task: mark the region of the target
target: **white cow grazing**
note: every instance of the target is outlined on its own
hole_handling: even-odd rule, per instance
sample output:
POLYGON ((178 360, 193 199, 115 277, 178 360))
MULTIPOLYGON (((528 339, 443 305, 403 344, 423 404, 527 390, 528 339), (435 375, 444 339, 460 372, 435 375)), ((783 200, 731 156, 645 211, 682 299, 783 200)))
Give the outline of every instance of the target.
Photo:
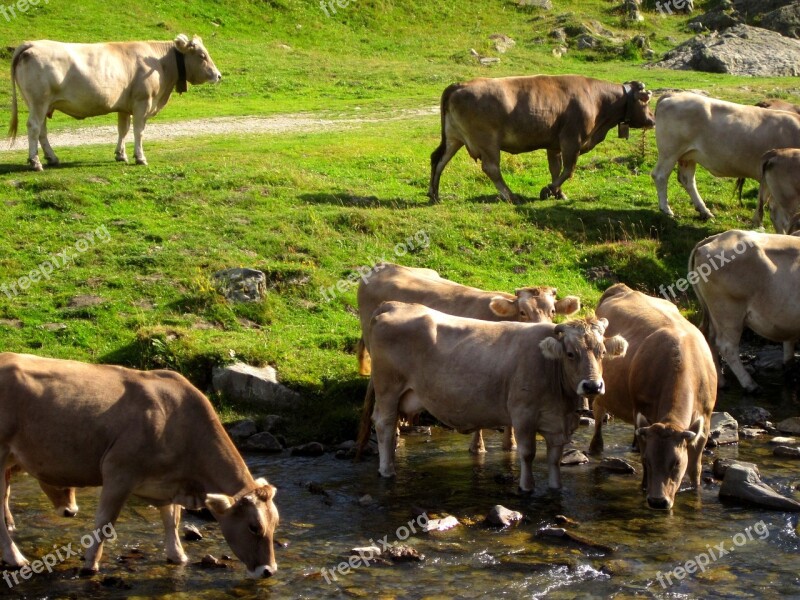
POLYGON ((182 33, 172 42, 145 41, 80 44, 43 40, 23 43, 15 51, 11 65, 12 95, 11 122, 9 132, 12 141, 16 138, 18 123, 16 86, 29 108, 27 127, 29 146, 28 162, 34 170, 41 171, 42 165, 37 154, 40 143, 49 166, 59 162, 48 141, 46 120, 57 110, 79 119, 117 112, 119 137, 115 154, 116 160, 126 162, 125 141, 133 117, 136 164, 147 164, 142 147, 142 135, 147 119, 157 114, 166 104, 174 88, 180 93, 186 90, 186 82, 197 84, 221 81, 221 75, 198 36, 190 40, 182 33))
POLYGON ((656 103, 656 139, 658 151, 658 161, 651 174, 656 186, 661 211, 668 215, 674 215, 668 203, 667 184, 672 170, 678 164, 678 180, 690 196, 701 218, 713 218, 696 188, 695 175, 696 164, 700 164, 717 177, 750 178, 760 182, 762 157, 765 152, 774 148, 800 147, 800 116, 784 111, 737 104, 686 92, 664 95, 656 103))

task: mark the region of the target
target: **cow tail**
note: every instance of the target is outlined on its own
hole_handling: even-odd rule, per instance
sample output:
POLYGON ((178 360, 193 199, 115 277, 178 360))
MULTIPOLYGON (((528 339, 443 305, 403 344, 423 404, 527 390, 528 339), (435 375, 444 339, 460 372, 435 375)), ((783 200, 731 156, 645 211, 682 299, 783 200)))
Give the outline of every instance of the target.
POLYGON ((359 364, 359 374, 365 376, 371 374, 371 358, 364 342, 363 335, 357 343, 356 352, 359 364))
POLYGON ((761 226, 763 222, 764 207, 768 204, 770 194, 766 182, 766 173, 773 165, 773 161, 776 155, 775 149, 773 149, 764 154, 760 167, 760 183, 757 207, 753 217, 752 224, 755 226, 761 226))
POLYGON ((743 207, 742 199, 743 191, 743 187, 745 182, 745 178, 738 178, 735 183, 733 193, 734 191, 734 196, 738 196, 739 205, 743 207))
POLYGON ((11 82, 12 86, 11 103, 11 118, 8 135, 11 139, 12 146, 17 136, 18 126, 18 106, 16 84, 16 70, 22 55, 26 51, 31 47, 31 44, 23 44, 17 48, 13 56, 11 66, 11 82))
POLYGON ((356 445, 355 461, 361 460, 361 455, 369 440, 371 425, 371 419, 375 404, 375 396, 373 380, 370 377, 365 397, 359 432, 356 445))
POLYGON ((462 88, 463 84, 452 84, 445 89, 442 95, 440 103, 441 140, 440 144, 431 155, 431 163, 433 168, 436 167, 446 151, 446 143, 445 122, 449 106, 450 96, 456 91, 462 88))
MULTIPOLYGON (((694 283, 692 286, 699 303, 701 312, 701 320, 698 328, 711 346, 714 341, 709 339, 710 325, 710 317, 707 303, 699 289, 694 283)), ((695 257, 698 249, 706 243, 707 239, 700 242, 695 246, 690 254, 688 265, 688 273, 696 272, 695 257)))

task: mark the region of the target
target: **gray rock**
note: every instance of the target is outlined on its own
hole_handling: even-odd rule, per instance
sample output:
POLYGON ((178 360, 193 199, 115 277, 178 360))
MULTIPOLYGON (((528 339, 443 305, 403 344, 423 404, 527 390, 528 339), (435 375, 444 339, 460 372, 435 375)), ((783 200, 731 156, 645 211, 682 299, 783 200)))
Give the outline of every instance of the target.
POLYGON ((205 569, 209 569, 224 568, 222 569, 233 568, 221 560, 217 558, 210 554, 206 554, 200 561, 195 564, 205 569))
POLYGON ((738 430, 738 423, 728 412, 715 412, 711 414, 710 436, 719 445, 725 445, 734 443, 738 443, 739 439, 738 430))
POLYGON ((718 480, 723 480, 727 469, 732 465, 737 465, 751 469, 758 475, 760 475, 757 465, 753 463, 731 459, 723 458, 718 458, 714 460, 712 468, 714 478, 718 480))
POLYGON ((246 268, 230 268, 215 272, 212 276, 215 287, 229 302, 258 302, 266 296, 266 276, 262 271, 246 268))
POLYGON ((557 42, 566 42, 567 36, 565 29, 562 26, 551 31, 549 35, 557 42))
POLYGON ((756 438, 767 433, 767 431, 763 429, 757 428, 751 428, 745 427, 741 429, 740 428, 739 433, 741 438, 750 439, 756 438))
POLYGON ((623 459, 615 457, 607 457, 602 459, 602 460, 598 466, 600 469, 619 474, 636 474, 636 469, 632 464, 623 459))
POLYGON ((778 457, 800 459, 800 447, 795 447, 779 445, 774 448, 773 454, 778 457))
POLYGON ((374 501, 372 496, 369 494, 364 494, 363 496, 359 497, 358 502, 359 505, 363 507, 367 507, 373 504, 374 501))
POLYGON ((790 437, 776 436, 771 439, 768 443, 775 445, 789 445, 797 443, 797 438, 790 437))
POLYGON ((306 444, 292 448, 291 452, 291 456, 308 457, 316 457, 321 456, 325 453, 325 449, 323 445, 317 442, 311 442, 306 444))
POLYGON ((581 426, 594 427, 595 425, 595 421, 594 419, 590 417, 583 416, 579 418, 579 425, 581 426))
POLYGON ((212 384, 215 391, 223 393, 226 397, 234 401, 261 402, 286 406, 293 406, 301 396, 278 383, 276 370, 270 366, 260 368, 241 363, 234 364, 222 367, 215 367, 212 371, 212 384))
POLYGON ((794 2, 790 5, 785 6, 764 15, 761 19, 760 26, 777 32, 785 36, 795 38, 800 37, 800 3, 794 2))
POLYGON ((589 462, 589 458, 581 451, 576 449, 568 449, 563 453, 560 465, 575 465, 584 464, 589 462))
POLYGON ((280 442, 271 434, 267 432, 259 432, 250 437, 243 443, 242 448, 244 450, 260 452, 281 452, 283 448, 280 442))
POLYGON ((485 521, 490 525, 502 527, 507 527, 516 522, 520 521, 522 518, 522 514, 517 511, 513 511, 506 508, 501 505, 494 505, 487 515, 485 521))
POLYGON ((272 433, 279 429, 284 424, 286 420, 282 415, 271 414, 263 417, 259 418, 257 424, 260 431, 266 431, 272 433))
POLYGON ((601 45, 601 41, 597 38, 589 34, 582 34, 576 38, 577 49, 580 50, 593 49, 598 47, 601 45))
POLYGON ((800 511, 800 503, 790 498, 783 496, 761 481, 759 475, 755 470, 734 464, 728 467, 722 484, 719 493, 720 498, 727 498, 749 505, 753 505, 769 509, 796 512, 800 511))
POLYGON ((749 407, 742 407, 731 410, 732 416, 736 419, 740 426, 746 426, 753 425, 761 427, 764 427, 771 417, 771 414, 766 409, 755 406, 749 407))
POLYGON ((699 35, 685 42, 667 53, 662 60, 650 66, 662 68, 755 76, 800 76, 800 41, 763 29, 746 25, 736 25, 725 30, 721 33, 713 32, 707 35, 699 35))
POLYGON ((538 8, 544 10, 552 10, 553 6, 551 0, 518 0, 518 5, 524 7, 531 7, 538 8))
POLYGON ((234 442, 238 444, 258 432, 256 424, 252 419, 244 419, 243 420, 237 421, 228 426, 227 429, 229 435, 234 442))
POLYGON ((184 539, 187 541, 198 541, 204 539, 202 534, 197 527, 191 524, 184 524, 184 539))
POLYGON ((425 560, 425 556, 411 546, 404 544, 395 544, 384 548, 381 557, 390 559, 393 562, 416 562, 425 560))
POLYGON ((794 417, 785 419, 777 424, 776 427, 781 433, 791 434, 796 435, 800 435, 800 417, 794 417))
POLYGON ((757 370, 769 371, 780 370, 783 368, 783 350, 781 346, 775 345, 771 345, 760 349, 755 354, 755 358, 752 364, 757 370))
POLYGON ((506 35, 502 34, 493 34, 488 37, 493 43, 494 47, 496 51, 502 54, 513 48, 516 44, 515 40, 506 35))
POLYGON ((641 0, 624 0, 621 10, 625 12, 625 18, 630 22, 641 22, 645 20, 640 11, 641 0))
POLYGON ((424 532, 445 531, 460 525, 460 523, 456 517, 451 515, 449 515, 441 518, 428 519, 424 525, 422 525, 422 529, 424 532))

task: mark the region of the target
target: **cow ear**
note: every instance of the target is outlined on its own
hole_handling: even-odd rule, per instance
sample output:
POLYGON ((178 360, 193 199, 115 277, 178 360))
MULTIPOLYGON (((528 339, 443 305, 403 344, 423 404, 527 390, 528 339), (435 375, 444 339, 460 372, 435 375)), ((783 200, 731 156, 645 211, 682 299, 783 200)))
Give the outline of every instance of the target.
POLYGON ((648 91, 643 91, 638 93, 638 99, 644 104, 648 104, 650 101, 652 97, 652 92, 648 91))
POLYGON ((612 358, 619 357, 624 357, 628 348, 628 343, 621 335, 615 335, 614 337, 604 339, 604 343, 608 357, 612 358))
POLYGON ((561 360, 564 355, 564 351, 563 344, 557 339, 553 337, 548 337, 541 341, 539 345, 545 358, 551 360, 561 360))
POLYGON ((555 309, 557 314, 570 315, 579 311, 581 307, 580 299, 575 296, 567 296, 555 302, 555 309))
POLYGON ((684 439, 688 441, 692 441, 702 433, 704 426, 704 417, 701 415, 691 424, 689 428, 681 433, 681 439, 684 439))
POLYGON ((234 499, 224 494, 207 494, 205 502, 206 507, 214 514, 223 514, 234 505, 234 499))
POLYGON ((188 50, 189 42, 188 37, 184 34, 180 34, 175 38, 174 42, 178 51, 184 53, 188 50))
POLYGON ((648 420, 641 413, 637 413, 635 420, 635 425, 636 429, 635 434, 638 436, 645 436, 650 425, 648 420))
POLYGON ((501 296, 495 296, 490 300, 489 309, 496 315, 502 317, 511 317, 517 315, 518 311, 518 304, 517 300, 510 300, 501 296))

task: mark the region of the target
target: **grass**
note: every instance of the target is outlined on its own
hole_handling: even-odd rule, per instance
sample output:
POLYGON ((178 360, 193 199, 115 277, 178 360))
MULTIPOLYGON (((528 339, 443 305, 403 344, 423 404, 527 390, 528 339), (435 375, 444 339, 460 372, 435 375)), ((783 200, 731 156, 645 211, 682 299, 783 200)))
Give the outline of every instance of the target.
MULTIPOLYGON (((427 204, 428 158, 439 139, 438 115, 363 124, 346 130, 276 135, 218 136, 145 143, 151 165, 142 169, 110 162, 112 144, 57 149, 64 166, 37 174, 23 170, 24 152, 0 153, 0 238, 7 251, 0 259, 0 283, 9 285, 91 232, 105 226, 109 240, 95 239, 75 260, 17 295, 0 294, 2 349, 90 361, 177 369, 206 390, 211 366, 234 360, 275 365, 284 383, 304 394, 286 432, 290 442, 311 439, 329 442, 352 437, 366 382, 357 373, 353 349, 359 336, 354 287, 328 301, 321 292, 380 258, 437 269, 445 277, 487 289, 510 290, 525 285, 550 284, 592 306, 614 277, 651 294, 685 274, 688 253, 699 239, 726 228, 747 227, 755 200, 752 191, 743 208, 733 199, 731 182, 699 172, 697 185, 718 218, 713 224, 698 221, 693 207, 673 178, 669 189, 676 220, 660 215, 649 173, 655 162, 654 135, 634 133, 630 141, 609 139, 580 160, 577 176, 565 186, 569 201, 538 201, 538 191, 548 179, 543 153, 503 157, 503 171, 510 186, 526 200, 516 206, 498 200, 488 179, 463 151, 443 173, 441 205, 427 204), (270 290, 264 303, 231 306, 212 288, 211 273, 232 266, 256 267, 266 273, 270 290), (395 247, 422 231, 431 243, 395 258, 395 247), (97 305, 73 306, 75 296, 99 298, 97 305), (592 267, 607 267, 593 279, 592 267)), ((410 0, 364 0, 328 19, 314 2, 287 0, 262 1, 118 3, 111 21, 93 0, 66 9, 54 0, 7 24, 8 42, 44 37, 75 40, 169 38, 179 32, 200 33, 225 77, 223 85, 195 87, 164 109, 164 119, 311 111, 379 116, 404 107, 432 106, 447 83, 477 76, 537 72, 577 72, 619 81, 639 78, 654 87, 702 88, 717 96, 750 102, 786 86, 785 81, 642 69, 641 60, 622 59, 603 51, 571 52, 555 60, 548 31, 594 18, 628 37, 643 32, 659 51, 688 36, 684 18, 661 19, 651 12, 645 25, 626 30, 608 2, 560 2, 552 13, 540 13, 502 0, 426 3, 410 0), (505 32, 518 42, 496 68, 479 67, 468 55, 469 48, 494 55, 487 36, 505 32)), ((224 418, 234 419, 257 411, 215 397, 224 418)), ((52 129, 75 127, 79 123, 56 115, 52 129)), ((8 102, 9 81, 1 81, 0 104, 8 102)))

